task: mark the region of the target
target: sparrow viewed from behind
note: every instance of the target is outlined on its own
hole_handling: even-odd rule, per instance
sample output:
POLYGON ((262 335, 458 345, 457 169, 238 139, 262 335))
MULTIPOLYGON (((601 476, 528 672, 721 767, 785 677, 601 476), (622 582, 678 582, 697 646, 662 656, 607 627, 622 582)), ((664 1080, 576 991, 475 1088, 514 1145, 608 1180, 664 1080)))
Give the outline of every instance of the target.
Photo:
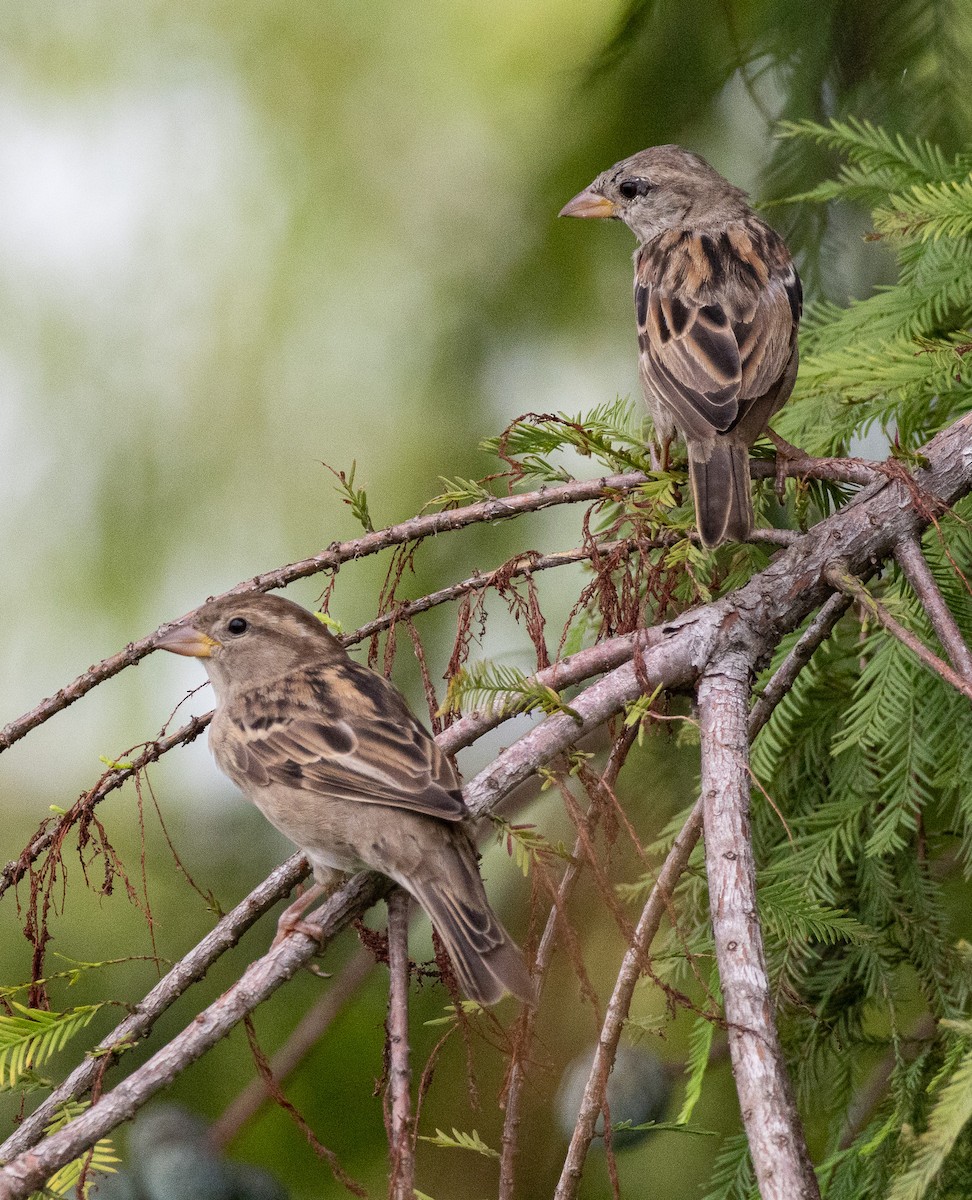
POLYGON ((646 149, 610 167, 560 211, 562 216, 621 219, 633 231, 640 243, 635 255, 634 289, 642 389, 667 461, 668 448, 676 430, 685 441, 700 538, 706 547, 749 537, 753 523, 748 451, 792 392, 798 366, 797 331, 802 309, 801 283, 783 239, 753 213, 745 193, 727 181, 699 156, 673 144, 646 149))
POLYGON ((520 952, 491 909, 482 884, 457 773, 392 684, 352 658, 312 613, 283 597, 262 594, 212 600, 158 639, 159 648, 203 659, 218 701, 208 740, 218 766, 284 835, 306 853, 317 883, 282 915, 280 935, 302 927, 300 916, 341 873, 371 868, 388 876, 418 900, 445 944, 464 994, 484 1005, 493 1004, 507 991, 532 1002, 533 986, 520 952))

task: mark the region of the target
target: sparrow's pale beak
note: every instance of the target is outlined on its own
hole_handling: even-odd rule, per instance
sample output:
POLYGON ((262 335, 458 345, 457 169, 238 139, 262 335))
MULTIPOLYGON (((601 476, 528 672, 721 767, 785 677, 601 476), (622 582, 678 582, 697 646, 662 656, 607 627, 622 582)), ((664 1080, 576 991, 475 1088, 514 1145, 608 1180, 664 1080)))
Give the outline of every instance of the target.
POLYGON ((616 205, 609 199, 588 187, 568 202, 562 209, 558 215, 562 217, 593 218, 613 218, 619 216, 616 205))
POLYGON ((181 655, 204 658, 211 656, 214 648, 218 647, 221 643, 196 629, 190 624, 174 626, 156 640, 156 647, 181 655))

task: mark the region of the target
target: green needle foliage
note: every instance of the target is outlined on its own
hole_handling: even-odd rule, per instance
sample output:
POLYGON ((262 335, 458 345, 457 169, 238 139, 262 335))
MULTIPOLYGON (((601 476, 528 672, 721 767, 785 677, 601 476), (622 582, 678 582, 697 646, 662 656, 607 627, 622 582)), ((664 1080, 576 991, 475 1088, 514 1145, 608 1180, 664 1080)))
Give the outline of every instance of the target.
POLYGON ((506 715, 536 711, 547 713, 562 712, 575 716, 573 711, 554 689, 535 682, 518 669, 482 661, 466 670, 459 670, 450 680, 443 712, 460 711, 463 707, 480 709, 486 712, 497 710, 506 715))
MULTIPOLYGON (((55 1200, 59 1198, 79 1195, 87 1197, 92 1187, 96 1185, 98 1175, 115 1173, 119 1161, 110 1138, 105 1138, 98 1141, 92 1148, 90 1152, 67 1164, 56 1172, 50 1179, 43 1190, 32 1195, 30 1200, 55 1200)), ((47 1134, 55 1133, 88 1108, 88 1102, 70 1102, 63 1105, 58 1115, 47 1128, 47 1134)))
POLYGON ((10 1004, 20 1015, 0 1015, 0 1090, 11 1089, 20 1085, 25 1076, 42 1066, 78 1032, 89 1024, 102 1005, 87 1005, 60 1013, 28 1008, 14 1001, 10 1004))
POLYGON ((873 209, 874 240, 885 243, 896 256, 899 280, 844 308, 820 304, 810 308, 801 335, 802 364, 795 395, 775 423, 780 432, 813 454, 847 454, 851 441, 877 426, 909 450, 968 409, 972 385, 969 359, 972 300, 972 154, 947 158, 937 147, 892 136, 863 122, 855 121, 821 126, 807 121, 784 126, 786 137, 813 140, 843 155, 847 161, 836 179, 801 196, 804 201, 854 200, 867 203, 873 209))
MULTIPOLYGON (((876 615, 880 603, 936 654, 940 651, 926 613, 893 562, 866 583, 875 603, 848 612, 775 710, 753 745, 752 833, 759 872, 758 904, 782 1041, 826 1200, 957 1200, 972 1195, 972 725, 969 702, 888 634, 876 615)), ((882 434, 893 454, 888 471, 914 466, 918 447, 972 406, 972 156, 951 156, 925 141, 908 141, 860 121, 787 124, 784 138, 816 145, 845 159, 835 179, 803 195, 804 205, 865 201, 872 209, 874 253, 888 246, 898 262, 898 281, 844 307, 813 306, 801 334, 802 365, 796 392, 775 423, 783 435, 814 455, 848 455, 865 434, 882 434)), ((682 470, 652 471, 642 408, 618 399, 585 415, 528 414, 486 445, 503 466, 486 480, 448 479, 439 505, 453 505, 592 475, 640 471, 647 482, 590 507, 584 520, 583 545, 591 554, 556 650, 566 652, 667 618, 737 587, 768 562, 769 549, 749 545, 704 552, 688 536, 693 517, 682 470)), ((673 922, 652 948, 652 981, 665 989, 673 1013, 691 1013, 681 1126, 706 1102, 711 1068, 726 1044, 700 846, 668 909, 673 922)), ((462 619, 443 714, 469 710, 576 715, 567 699, 512 665, 467 661, 469 642, 481 614, 472 606, 462 619)), ((972 500, 936 517, 922 545, 924 556, 965 640, 972 643, 972 500)), ((19 1008, 0 1020, 0 1076, 7 1085, 37 1086, 31 1073, 91 1018, 94 1008, 59 1014, 19 1008)), ((792 482, 783 506, 767 481, 757 487, 760 517, 794 528, 820 520, 850 492, 792 482)), ((708 1184, 706 1200, 749 1200, 756 1192, 744 1137, 725 1141, 708 1184)), ((497 588, 544 662, 549 661, 541 602, 533 580, 497 588)), ((524 875, 568 853, 529 826, 496 823, 524 875)), ((691 739, 696 728, 671 697, 649 693, 626 712, 623 724, 643 735, 660 719, 677 722, 676 738, 691 739)), ((493 1159, 497 1154, 479 1135, 453 1129, 420 1141, 493 1159)), ((337 477, 342 497, 366 530, 372 527, 367 498, 352 472, 337 477)), ((617 886, 618 903, 640 903, 656 877, 649 869, 640 879, 617 886)), ((646 850, 655 865, 687 817, 683 811, 646 850)), ((569 754, 567 774, 585 780, 595 751, 569 754)), ((766 679, 799 638, 797 630, 778 647, 766 679)), ((548 765, 537 773, 549 781, 564 779, 548 765)), ((384 596, 390 605, 401 570, 384 596)))
POLYGON ((470 1133, 459 1131, 454 1128, 451 1136, 438 1129, 435 1136, 420 1136, 418 1140, 443 1148, 460 1149, 474 1152, 490 1158, 500 1158, 499 1153, 484 1143, 475 1129, 470 1133))

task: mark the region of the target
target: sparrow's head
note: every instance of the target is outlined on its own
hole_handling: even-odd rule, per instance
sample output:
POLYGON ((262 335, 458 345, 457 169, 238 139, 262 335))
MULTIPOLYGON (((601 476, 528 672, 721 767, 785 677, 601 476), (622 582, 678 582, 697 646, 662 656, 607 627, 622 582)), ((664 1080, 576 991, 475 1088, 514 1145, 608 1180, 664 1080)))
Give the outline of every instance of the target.
POLYGON ((304 664, 337 660, 345 656, 345 650, 312 613, 291 601, 276 595, 253 594, 214 600, 204 605, 188 618, 159 637, 156 648, 202 659, 219 697, 230 689, 258 685, 279 678, 304 664))
POLYGON ((698 155, 675 145, 664 145, 647 149, 617 163, 599 175, 590 186, 573 198, 560 212, 560 216, 621 219, 629 226, 642 243, 671 228, 702 229, 719 228, 746 215, 750 210, 746 193, 730 183, 698 155))

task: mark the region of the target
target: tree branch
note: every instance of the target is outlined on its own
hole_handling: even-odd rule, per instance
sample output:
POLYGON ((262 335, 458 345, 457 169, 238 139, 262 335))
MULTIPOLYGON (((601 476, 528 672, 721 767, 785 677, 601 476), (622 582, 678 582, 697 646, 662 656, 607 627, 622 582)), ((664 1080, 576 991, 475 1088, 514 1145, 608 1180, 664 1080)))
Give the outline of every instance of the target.
MULTIPOLYGON (((321 949, 317 941, 304 933, 294 932, 247 968, 240 980, 143 1064, 95 1104, 41 1143, 6 1163, 0 1171, 0 1200, 21 1200, 42 1185, 61 1166, 73 1160, 118 1125, 129 1119, 150 1099, 201 1056, 313 958, 321 949)), ((389 883, 376 875, 357 874, 314 913, 321 930, 320 943, 325 944, 388 889, 389 883)))
MULTIPOLYGON (((201 976, 223 951, 231 946, 260 915, 291 890, 309 872, 305 861, 299 853, 287 861, 228 915, 153 988, 133 1014, 118 1025, 98 1046, 93 1053, 42 1103, 0 1147, 0 1160, 8 1160, 35 1143, 62 1103, 83 1096, 104 1069, 105 1056, 115 1047, 144 1039, 163 1011, 201 976)), ((766 686, 750 717, 751 733, 754 737, 814 650, 827 636, 849 602, 842 597, 833 597, 813 621, 766 686)), ((626 636, 581 652, 537 674, 551 685, 564 686, 564 679, 573 680, 575 672, 609 664, 620 654, 630 654, 635 638, 626 636)), ((438 743, 449 754, 468 744, 499 719, 493 715, 479 714, 461 719, 438 736, 438 743)), ((313 957, 315 947, 309 946, 306 961, 313 957)), ((615 711, 622 705, 618 700, 610 702, 615 711)), ((626 690, 629 683, 625 675, 620 682, 626 690)), ((586 703, 586 694, 578 700, 586 703)))
POLYGON ((727 1022, 729 1046, 740 1107, 762 1200, 819 1200, 819 1190, 796 1107, 777 1032, 757 910, 755 866, 750 836, 747 714, 750 664, 744 654, 734 653, 716 660, 701 677, 698 694, 701 741, 701 774, 706 863, 713 934, 727 1022))
POLYGON ((410 1088, 411 1080, 408 1017, 409 958, 408 949, 408 919, 409 897, 401 888, 394 888, 387 897, 388 916, 389 1002, 387 1031, 389 1048, 387 1093, 389 1113, 388 1141, 391 1161, 389 1192, 389 1200, 413 1200, 415 1168, 410 1088))
MULTIPOLYGON (((339 568, 343 563, 372 555, 400 544, 479 523, 491 523, 562 504, 594 501, 635 490, 650 479, 645 473, 632 472, 541 487, 537 491, 490 499, 462 507, 418 516, 349 541, 336 542, 315 555, 243 581, 220 596, 280 589, 299 579, 339 568)), ((165 624, 88 669, 63 688, 0 729, 0 754, 32 730, 81 698, 94 687, 135 664, 155 649, 159 637, 191 614, 187 614, 165 624)), ((782 474, 831 479, 840 482, 868 483, 874 478, 875 471, 866 468, 853 479, 847 477, 846 459, 792 459, 785 464, 782 474)), ((776 474, 772 465, 752 464, 752 475, 757 478, 776 474)), ((765 540, 779 541, 774 535, 785 531, 764 530, 765 540)))
POLYGON ((864 486, 874 483, 881 475, 883 464, 860 459, 830 458, 816 458, 806 455, 787 456, 781 459, 778 452, 775 460, 751 460, 751 476, 755 479, 774 479, 781 477, 814 478, 834 483, 864 486))
MULTIPOLYGON (((337 543, 317 556, 252 578, 230 590, 226 595, 280 587, 302 576, 337 567, 340 563, 445 529, 516 515, 556 504, 601 498, 608 493, 630 491, 645 482, 646 476, 634 473, 563 485, 441 513, 427 514, 349 542, 337 543), (440 526, 435 525, 438 518, 451 519, 440 526)), ((77 699, 99 683, 135 663, 155 648, 157 638, 177 622, 170 622, 82 674, 75 681, 0 731, 0 752, 77 699)), ((969 487, 964 477, 956 484, 955 476, 961 475, 961 463, 955 463, 955 443, 968 433, 966 417, 939 435, 923 449, 933 462, 933 470, 918 472, 922 488, 941 497, 939 504, 950 504, 969 487), (944 479, 939 488, 935 466, 944 479), (933 481, 926 486, 923 476, 933 481), (944 461, 934 464, 936 456, 944 461)), ((108 772, 88 796, 88 802, 95 803, 144 766, 155 761, 174 746, 193 739, 210 722, 210 712, 148 747, 132 766, 108 772)), ((31 863, 51 845, 55 832, 48 830, 36 837, 20 858, 7 864, 0 874, 0 895, 23 876, 31 863)), ((884 490, 894 477, 886 477, 873 484, 834 517, 814 528, 808 536, 810 549, 819 548, 819 533, 845 517, 860 502, 884 490)), ((819 462, 829 471, 831 460, 795 460, 786 463, 788 474, 811 473, 802 469, 819 462)), ((911 533, 923 529, 931 517, 918 515, 911 525, 911 533)), ((836 542, 845 535, 838 526, 832 535, 836 542)), ((814 606, 812 602, 804 607, 796 623, 814 606)), ((805 539, 799 539, 793 550, 798 556, 805 539)), ((888 540, 880 554, 885 557, 892 548, 888 540)), ((909 493, 898 479, 893 488, 909 493)), ((822 564, 811 571, 819 580, 822 564)), ((759 463, 753 463, 754 474, 761 474, 759 463)), ((859 517, 848 523, 853 527, 861 525, 859 517)), ((855 538, 867 532, 854 528, 855 538)))
MULTIPOLYGON (((598 500, 611 493, 622 493, 634 490, 648 480, 644 474, 629 473, 541 488, 534 492, 490 499, 459 508, 424 514, 349 541, 334 543, 316 555, 255 576, 220 595, 233 595, 281 588, 301 578, 338 568, 345 562, 369 556, 394 546, 478 523, 498 521, 561 504, 598 500)), ((127 667, 133 666, 154 650, 160 636, 191 614, 186 614, 176 620, 165 623, 153 632, 89 668, 69 684, 0 730, 0 753, 12 746, 28 732, 78 700, 94 687, 127 667)))
POLYGON ((157 1020, 190 986, 205 976, 208 969, 220 956, 235 945, 246 931, 279 900, 288 894, 310 871, 302 854, 295 854, 275 870, 230 912, 155 985, 144 998, 85 1058, 79 1065, 19 1126, 0 1146, 0 1161, 8 1161, 39 1140, 61 1106, 84 1095, 125 1050, 130 1049, 146 1038, 157 1020))
MULTIPOLYGON (((525 1079, 524 1063, 528 1055, 547 971, 555 948, 557 926, 565 917, 565 908, 583 865, 585 848, 595 825, 598 807, 592 800, 584 824, 575 841, 570 858, 564 870, 537 949, 531 975, 536 988, 537 1004, 523 1007, 508 1076, 505 1095, 505 1113, 501 1146, 500 1179, 498 1200, 512 1200, 515 1183, 514 1169, 518 1148, 522 1090, 525 1079)), ((601 780, 601 786, 611 792, 637 734, 637 729, 628 729, 615 741, 601 780)))
MULTIPOLYGON (((83 1096, 117 1057, 109 1054, 113 1046, 126 1046, 147 1037, 157 1018, 194 982, 203 977, 210 966, 269 907, 292 890, 310 872, 305 860, 299 853, 278 868, 227 916, 154 987, 131 1016, 122 1021, 96 1048, 91 1059, 86 1059, 0 1146, 0 1161, 8 1160, 37 1142, 63 1102, 83 1096)), ((601 671, 630 656, 636 639, 632 634, 586 649, 538 673, 536 678, 548 686, 561 688, 601 671)), ((452 755, 504 720, 500 707, 489 713, 472 714, 458 721, 437 736, 438 745, 452 755)), ((262 1081, 253 1081, 263 1092, 262 1081)))
MULTIPOLYGON (((560 1181, 564 1193, 555 1200, 574 1200, 602 1106, 608 1077, 613 1068, 622 1029, 630 1007, 630 1000, 645 959, 630 950, 623 960, 602 1029, 560 1181)), ((828 638, 851 601, 839 594, 830 598, 791 649, 766 685, 749 715, 747 733, 750 743, 754 740, 818 647, 828 638)), ((702 832, 703 801, 698 798, 657 877, 639 923, 646 955, 657 932, 663 913, 670 903, 677 883, 702 832)))
POLYGON ((581 1106, 553 1200, 575 1200, 587 1152, 595 1133, 596 1123, 601 1111, 607 1082, 616 1054, 621 1031, 645 957, 671 899, 676 885, 687 865, 701 832, 701 800, 692 810, 659 872, 637 925, 632 943, 625 955, 608 1006, 581 1106))
POLYGON ((920 542, 914 538, 906 538, 895 549, 895 558, 928 616, 939 639, 957 672, 968 682, 972 683, 972 655, 922 553, 920 542))
POLYGON ((212 716, 211 712, 199 717, 195 717, 173 733, 149 743, 144 751, 127 766, 110 768, 90 790, 82 795, 69 812, 57 822, 36 834, 17 858, 8 862, 0 872, 0 896, 23 878, 37 858, 51 847, 61 830, 74 824, 83 811, 91 808, 142 770, 179 745, 192 743, 209 724, 212 716))
POLYGON ((972 701, 972 680, 965 680, 951 667, 926 647, 916 635, 901 624, 850 572, 836 565, 828 571, 828 577, 833 585, 852 597, 894 637, 912 652, 920 661, 968 699, 972 701))
POLYGON ((841 617, 851 605, 851 598, 838 591, 826 601, 765 686, 751 709, 749 717, 749 736, 751 742, 766 723, 775 708, 791 688, 803 667, 808 664, 815 650, 827 639, 841 617))
MULTIPOLYGON (((294 934, 252 965, 241 981, 205 1010, 191 1025, 84 1114, 41 1143, 36 1150, 24 1152, 0 1170, 0 1200, 10 1200, 27 1195, 44 1176, 38 1171, 53 1172, 85 1148, 83 1139, 90 1136, 92 1143, 130 1116, 173 1077, 202 1054, 315 955, 322 947, 305 935, 294 934)), ((313 915, 315 923, 320 916, 323 945, 385 892, 389 884, 379 876, 356 876, 313 915)), ((566 727, 558 721, 553 736, 548 736, 536 752, 548 755, 535 761, 539 764, 567 748, 578 736, 570 717, 566 727)), ((477 814, 484 815, 505 792, 501 780, 484 779, 487 770, 470 783, 478 798, 477 814)), ((619 691, 612 700, 610 691, 599 690, 594 711, 619 710, 625 693, 619 691)), ((573 703, 585 709, 589 689, 573 703)), ((619 684, 614 671, 604 678, 619 684)), ((557 718, 552 716, 540 725, 540 729, 557 718)), ((298 855, 302 875, 307 867, 298 855)), ((443 742, 456 726, 441 735, 443 742)))
MULTIPOLYGON (((209 724, 213 715, 211 711, 192 719, 173 733, 152 743, 129 766, 113 768, 103 774, 98 783, 81 797, 69 813, 53 826, 36 835, 18 858, 7 863, 0 873, 0 896, 23 877, 38 857, 51 847, 66 823, 73 824, 82 810, 93 807, 127 780, 177 746, 194 740, 209 724)), ((630 660, 636 640, 647 642, 657 640, 658 634, 647 631, 639 635, 629 634, 604 641, 557 662, 532 677, 535 682, 556 690, 566 688, 630 660)), ((474 712, 456 721, 438 736, 440 747, 448 754, 453 755, 516 714, 504 710, 500 703, 485 712, 474 712)))

